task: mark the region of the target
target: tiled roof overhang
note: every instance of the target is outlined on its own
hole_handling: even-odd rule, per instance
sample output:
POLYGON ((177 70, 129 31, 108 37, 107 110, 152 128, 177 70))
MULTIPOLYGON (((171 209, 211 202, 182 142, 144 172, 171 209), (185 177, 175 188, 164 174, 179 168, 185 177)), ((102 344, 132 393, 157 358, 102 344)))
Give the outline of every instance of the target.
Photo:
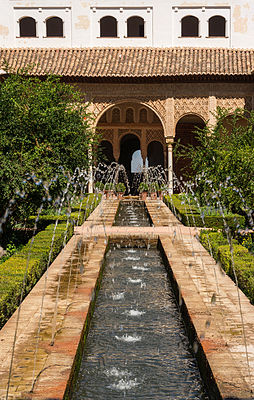
POLYGON ((254 62, 254 49, 195 48, 117 48, 103 47, 105 48, 60 49, 32 48, 0 48, 0 68, 6 71, 6 62, 11 71, 16 72, 28 67, 30 75, 42 76, 50 74, 58 75, 71 80, 77 79, 86 80, 153 80, 203 80, 218 79, 229 80, 233 78, 248 80, 253 80, 254 62))

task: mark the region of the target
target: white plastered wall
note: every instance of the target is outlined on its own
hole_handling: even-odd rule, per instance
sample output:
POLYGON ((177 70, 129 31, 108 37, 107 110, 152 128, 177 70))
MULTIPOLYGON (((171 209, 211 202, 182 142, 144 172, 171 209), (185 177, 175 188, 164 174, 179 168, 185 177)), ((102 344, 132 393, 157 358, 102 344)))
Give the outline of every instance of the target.
POLYGON ((83 0, 0 0, 0 47, 74 47, 78 48, 96 46, 137 46, 142 47, 146 46, 165 47, 177 46, 254 48, 254 0, 197 0, 193 1, 189 0, 99 0, 95 1, 83 0), (108 39, 99 37, 99 19, 105 15, 116 15, 118 22, 118 38, 108 39), (196 15, 200 21, 200 38, 181 38, 181 18, 187 15, 196 15), (143 17, 145 21, 145 38, 126 38, 126 21, 128 17, 135 15, 143 17), (222 15, 227 19, 226 38, 208 38, 208 19, 214 15, 222 15), (60 16, 64 22, 64 38, 45 38, 45 19, 51 16, 60 16), (19 38, 18 19, 23 16, 33 16, 37 22, 37 38, 19 38))

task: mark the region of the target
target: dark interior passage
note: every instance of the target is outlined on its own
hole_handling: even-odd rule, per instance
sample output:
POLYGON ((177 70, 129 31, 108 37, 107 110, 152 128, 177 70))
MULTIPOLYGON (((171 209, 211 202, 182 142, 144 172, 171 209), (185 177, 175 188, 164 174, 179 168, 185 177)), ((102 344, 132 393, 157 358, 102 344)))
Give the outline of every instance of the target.
MULTIPOLYGON (((195 115, 188 115, 179 120, 176 129, 176 134, 174 142, 175 147, 180 144, 180 146, 185 146, 191 145, 194 146, 198 146, 199 142, 198 140, 198 136, 196 132, 198 128, 202 128, 206 125, 201 118, 195 115)), ((173 166, 174 176, 174 192, 177 193, 182 191, 182 188, 178 185, 181 180, 187 181, 193 177, 193 172, 191 166, 191 160, 188 158, 178 158, 177 151, 173 158, 173 166)), ((180 147, 179 151, 181 151, 181 147, 180 147)))
POLYGON ((99 147, 99 152, 101 159, 105 164, 109 165, 114 161, 113 150, 112 144, 108 141, 106 140, 104 140, 100 142, 99 147))
POLYGON ((131 194, 136 194, 136 192, 137 188, 132 186, 135 180, 135 173, 132 173, 131 168, 132 161, 133 155, 137 150, 140 150, 140 142, 138 138, 134 135, 132 134, 126 134, 121 141, 120 148, 120 153, 119 164, 122 164, 125 168, 126 172, 129 182, 130 186, 131 194))
POLYGON ((163 147, 161 143, 157 141, 154 141, 149 143, 147 151, 148 155, 148 161, 149 167, 161 165, 163 168, 164 164, 164 160, 163 147))

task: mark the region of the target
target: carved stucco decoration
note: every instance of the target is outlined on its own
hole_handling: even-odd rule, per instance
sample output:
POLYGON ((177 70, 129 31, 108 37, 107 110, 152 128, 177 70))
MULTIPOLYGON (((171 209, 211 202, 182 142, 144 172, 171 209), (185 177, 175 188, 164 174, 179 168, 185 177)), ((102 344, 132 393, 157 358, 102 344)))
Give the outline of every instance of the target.
POLYGON ((93 112, 96 118, 102 114, 110 105, 114 105, 115 103, 112 99, 108 98, 97 98, 99 99, 95 99, 92 101, 93 107, 93 112))
POLYGON ((118 129, 118 134, 119 142, 125 134, 136 134, 140 139, 142 133, 141 129, 135 129, 129 128, 131 129, 118 129))
POLYGON ((187 114, 194 114, 199 116, 205 120, 209 120, 209 98, 207 97, 177 97, 174 102, 175 110, 175 118, 176 124, 180 119, 180 118, 187 114))
POLYGON ((151 107, 158 115, 161 119, 163 121, 164 127, 166 124, 166 98, 140 98, 140 101, 146 105, 151 107))
POLYGON ((245 98, 243 97, 238 98, 234 97, 218 97, 217 100, 217 107, 224 108, 230 111, 233 111, 238 108, 244 108, 246 104, 245 98))
POLYGON ((113 146, 114 144, 114 133, 113 129, 98 129, 98 132, 101 136, 101 140, 105 140, 109 141, 113 146))
POLYGON ((164 146, 162 147, 166 147, 165 139, 164 134, 162 129, 147 129, 146 132, 146 145, 148 146, 149 143, 153 141, 158 141, 164 146))

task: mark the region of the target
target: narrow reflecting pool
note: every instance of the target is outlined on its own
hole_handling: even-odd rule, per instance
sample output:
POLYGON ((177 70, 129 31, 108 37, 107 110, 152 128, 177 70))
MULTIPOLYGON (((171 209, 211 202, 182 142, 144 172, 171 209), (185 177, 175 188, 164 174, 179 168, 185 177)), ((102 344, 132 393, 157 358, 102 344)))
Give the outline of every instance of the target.
POLYGON ((167 400, 208 399, 204 391, 196 362, 190 351, 187 337, 168 281, 166 272, 160 254, 156 249, 132 248, 115 248, 110 249, 107 255, 103 278, 88 336, 74 395, 73 399, 109 399, 148 399, 167 400))
POLYGON ((120 204, 114 225, 117 226, 135 226, 139 227, 144 226, 150 226, 150 220, 147 213, 144 202, 142 201, 121 201, 120 204))

